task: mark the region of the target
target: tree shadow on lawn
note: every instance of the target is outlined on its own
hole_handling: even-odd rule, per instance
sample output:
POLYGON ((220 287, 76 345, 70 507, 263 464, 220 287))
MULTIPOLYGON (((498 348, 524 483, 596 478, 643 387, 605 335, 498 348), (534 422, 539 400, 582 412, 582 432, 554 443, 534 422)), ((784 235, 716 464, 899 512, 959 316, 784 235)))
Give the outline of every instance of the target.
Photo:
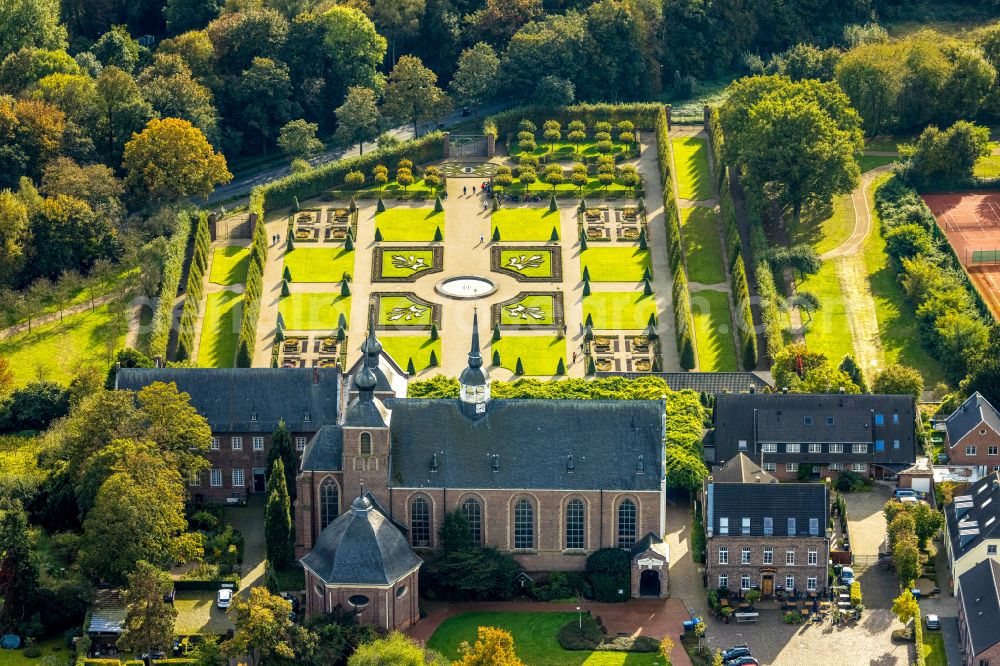
POLYGON ((789 235, 792 244, 808 244, 814 246, 823 238, 823 223, 833 215, 833 199, 829 201, 821 201, 803 209, 799 223, 797 227, 793 227, 793 221, 790 215, 787 220, 789 235))

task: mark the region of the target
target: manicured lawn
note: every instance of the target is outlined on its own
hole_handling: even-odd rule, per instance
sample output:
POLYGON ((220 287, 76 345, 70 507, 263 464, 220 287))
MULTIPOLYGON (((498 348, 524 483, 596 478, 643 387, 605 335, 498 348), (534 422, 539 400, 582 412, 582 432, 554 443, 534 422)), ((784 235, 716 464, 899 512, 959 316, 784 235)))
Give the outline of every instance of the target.
POLYGON ((985 178, 990 179, 1000 177, 1000 155, 991 155, 979 159, 976 163, 974 169, 974 175, 980 178, 985 178))
MULTIPOLYGON (((419 179, 404 189, 396 180, 391 180, 382 188, 382 192, 386 194, 392 194, 397 192, 404 191, 411 193, 418 191, 432 192, 432 188, 426 185, 423 179, 419 179)), ((369 182, 366 187, 362 187, 360 191, 373 192, 379 191, 378 186, 369 182)), ((390 169, 389 176, 395 175, 395 169, 390 169)), ((348 189, 344 185, 344 190, 348 189)))
POLYGON ((699 200, 708 199, 713 196, 709 173, 707 142, 703 139, 692 137, 671 139, 676 169, 675 175, 677 182, 679 197, 691 200, 699 200))
POLYGON ((209 367, 226 368, 234 366, 237 341, 241 322, 239 305, 242 300, 242 295, 230 291, 208 293, 199 347, 198 362, 199 367, 209 367))
POLYGON ((535 336, 531 335, 517 335, 502 335, 501 341, 491 343, 488 360, 491 364, 493 351, 500 351, 501 360, 501 366, 512 371, 516 369, 517 359, 520 357, 526 375, 551 376, 555 374, 560 358, 566 363, 566 339, 548 335, 535 336))
MULTIPOLYGON (((948 666, 944 643, 943 634, 939 631, 930 631, 925 628, 923 631, 923 643, 925 651, 926 666, 948 666)), ((921 621, 919 617, 915 621, 921 621)))
POLYGON ((375 216, 375 227, 380 230, 384 241, 430 241, 434 239, 436 229, 440 229, 442 237, 445 231, 445 213, 435 213, 432 207, 391 207, 375 216))
POLYGON ((25 332, 0 342, 0 355, 7 359, 14 374, 14 385, 21 386, 40 378, 66 384, 81 363, 92 362, 104 367, 111 363, 111 355, 123 347, 126 327, 125 315, 114 313, 114 306, 109 304, 68 316, 61 322, 57 321, 40 326, 34 325, 31 333, 25 332))
POLYGON ((708 285, 725 282, 725 268, 722 252, 721 240, 714 210, 706 207, 698 206, 680 209, 689 281, 708 285))
MULTIPOLYGON (((529 192, 547 194, 553 192, 553 187, 542 179, 544 174, 540 173, 539 178, 528 187, 529 192)), ((597 178, 590 178, 587 183, 582 187, 582 195, 586 195, 593 192, 600 192, 605 190, 605 186, 600 183, 597 178)), ((578 192, 580 188, 569 181, 567 173, 565 182, 556 185, 555 191, 560 192, 564 192, 569 191, 578 192)), ((511 193, 518 194, 524 192, 524 185, 518 178, 513 183, 507 190, 511 193)), ((617 182, 614 182, 607 187, 607 191, 622 191, 629 190, 630 188, 617 182)))
POLYGON ((210 277, 210 281, 215 284, 226 285, 232 285, 246 282, 247 273, 250 259, 250 252, 248 248, 237 246, 221 246, 214 249, 210 277))
POLYGON ((529 277, 552 277, 551 252, 538 252, 515 249, 501 249, 501 267, 516 271, 522 275, 529 277))
POLYGON ((630 330, 645 329, 649 322, 649 316, 655 312, 655 302, 653 296, 646 296, 639 292, 593 292, 583 300, 583 316, 585 322, 588 314, 592 316, 594 328, 600 330, 630 330))
POLYGON ((700 372, 721 372, 738 370, 733 339, 733 327, 729 309, 728 297, 726 293, 709 290, 704 290, 691 293, 691 302, 696 339, 696 346, 700 372))
POLYGON ((491 214, 491 235, 495 229, 499 229, 501 241, 549 241, 554 227, 559 233, 560 225, 560 214, 556 212, 550 212, 547 207, 515 208, 504 208, 491 214))
POLYGON ((175 633, 180 636, 201 635, 223 635, 234 626, 227 618, 224 609, 217 608, 215 602, 215 593, 211 591, 178 591, 175 596, 174 606, 178 613, 174 624, 175 633))
POLYGON ((447 659, 460 659, 459 648, 462 642, 475 643, 479 626, 489 626, 501 628, 511 633, 517 655, 525 664, 536 666, 649 666, 664 664, 664 660, 653 653, 595 652, 563 650, 557 641, 558 630, 566 623, 577 619, 577 614, 572 612, 542 612, 538 613, 518 612, 471 612, 448 618, 438 628, 428 641, 427 647, 441 652, 447 659))
POLYGON ((442 358, 441 339, 431 341, 429 335, 418 336, 402 336, 380 335, 379 339, 382 343, 384 350, 405 370, 411 357, 417 372, 429 366, 431 350, 435 353, 439 364, 442 358))
POLYGON ((279 310, 287 330, 337 330, 341 313, 349 323, 351 300, 350 296, 344 297, 338 293, 293 293, 289 296, 281 299, 279 306, 279 310))
POLYGON ((899 158, 884 156, 863 156, 858 159, 859 166, 862 173, 863 173, 884 165, 889 164, 897 160, 899 158))
POLYGON ((853 232, 855 224, 855 216, 850 195, 842 195, 834 198, 830 210, 814 210, 804 211, 797 226, 789 215, 787 222, 789 237, 792 244, 811 244, 819 255, 837 247, 847 240, 853 232))
POLYGON ((37 658, 29 658, 24 656, 24 647, 17 650, 0 650, 0 666, 40 666, 45 658, 52 655, 54 659, 58 659, 58 664, 69 663, 72 656, 71 652, 66 646, 65 638, 61 636, 44 640, 35 645, 41 649, 41 656, 37 658))
POLYGON ((408 248, 403 252, 384 253, 381 268, 381 277, 408 277, 433 266, 433 250, 415 249, 408 248))
POLYGON ((845 308, 845 301, 836 272, 836 258, 823 262, 819 273, 807 277, 805 281, 797 284, 797 291, 813 293, 819 300, 822 309, 813 313, 811 322, 807 313, 800 313, 805 329, 806 341, 810 349, 821 350, 834 365, 838 365, 846 354, 854 354, 854 348, 849 321, 845 308))
MULTIPOLYGON (((599 154, 596 148, 596 141, 589 140, 576 144, 566 141, 555 142, 551 147, 540 134, 536 138, 536 147, 533 154, 540 156, 553 152, 557 153, 556 159, 560 161, 575 160, 582 156, 590 156, 599 154)), ((524 152, 517 140, 512 140, 510 148, 510 156, 519 155, 524 152)), ((624 145, 614 140, 612 153, 624 153, 626 149, 624 145)), ((613 130, 612 137, 617 134, 613 130)))
POLYGON ((382 296, 379 300, 379 323, 397 326, 432 326, 432 308, 415 302, 405 296, 382 296))
POLYGON ((633 247, 606 247, 595 245, 580 253, 581 269, 581 274, 584 266, 588 269, 591 282, 637 282, 643 280, 644 271, 648 267, 652 276, 651 256, 649 250, 641 250, 637 245, 633 247))
POLYGON ((897 151, 900 144, 913 142, 918 137, 914 134, 904 134, 893 136, 884 136, 874 137, 866 140, 865 150, 881 152, 893 152, 897 151))
POLYGON ((327 282, 341 282, 345 273, 350 276, 354 276, 354 266, 355 252, 346 250, 342 246, 334 247, 306 248, 299 246, 284 255, 284 267, 290 270, 293 282, 304 283, 327 282))
POLYGON ((11 435, 0 436, 0 477, 9 477, 36 478, 44 475, 38 466, 37 455, 42 447, 42 438, 35 437, 11 435))
POLYGON ((864 245, 864 259, 869 277, 870 290, 875 301, 878 324, 886 363, 898 363, 916 368, 923 375, 926 388, 931 388, 938 382, 944 381, 944 372, 937 359, 920 344, 920 332, 914 311, 903 291, 897 277, 897 273, 885 249, 885 241, 881 234, 881 223, 873 204, 874 192, 881 183, 888 179, 887 175, 874 182, 869 190, 868 203, 873 216, 873 227, 864 245))
POLYGON ((541 325, 550 325, 554 322, 553 303, 553 297, 546 295, 529 295, 514 304, 501 306, 501 315, 500 324, 506 326, 541 325))

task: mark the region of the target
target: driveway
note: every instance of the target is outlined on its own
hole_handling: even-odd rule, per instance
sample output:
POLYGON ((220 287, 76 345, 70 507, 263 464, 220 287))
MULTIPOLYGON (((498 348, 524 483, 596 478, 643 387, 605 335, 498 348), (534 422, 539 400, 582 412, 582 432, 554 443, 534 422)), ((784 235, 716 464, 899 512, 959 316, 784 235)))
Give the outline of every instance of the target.
POLYGON ((263 530, 265 497, 264 493, 249 494, 247 505, 243 507, 226 507, 225 512, 225 519, 233 525, 234 529, 239 530, 244 539, 244 548, 241 580, 240 587, 241 592, 254 586, 264 584, 266 565, 266 547, 263 530))
POLYGON ((846 493, 842 495, 846 501, 851 545, 856 557, 877 557, 886 535, 886 524, 882 511, 886 502, 891 498, 892 494, 888 487, 877 484, 871 491, 865 492, 846 493))

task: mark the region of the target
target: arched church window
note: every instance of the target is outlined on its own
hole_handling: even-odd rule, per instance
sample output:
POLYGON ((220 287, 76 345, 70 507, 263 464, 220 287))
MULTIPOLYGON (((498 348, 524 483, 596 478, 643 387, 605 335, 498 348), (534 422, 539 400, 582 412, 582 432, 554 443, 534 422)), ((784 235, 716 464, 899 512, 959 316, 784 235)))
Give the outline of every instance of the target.
POLYGON ((514 549, 529 549, 534 548, 534 508, 530 500, 523 498, 517 501, 514 508, 514 549))
POLYGON ((320 530, 325 529, 339 514, 339 491, 335 481, 329 477, 321 484, 320 491, 320 530))
POLYGON ((410 513, 410 524, 411 542, 414 547, 430 547, 430 541, 431 527, 429 505, 425 499, 417 497, 411 502, 410 513))
POLYGON ((360 456, 370 456, 372 453, 372 443, 371 434, 367 432, 363 432, 360 437, 360 456))
POLYGON ((618 513, 618 527, 617 531, 619 548, 630 548, 635 544, 636 538, 636 505, 630 500, 626 499, 619 504, 618 513))
POLYGON ((476 498, 470 497, 465 500, 462 505, 462 510, 467 520, 473 541, 477 545, 482 545, 482 508, 479 502, 476 498))
POLYGON ((573 499, 566 506, 566 516, 565 547, 568 549, 581 549, 585 548, 585 508, 583 502, 578 499, 573 499))

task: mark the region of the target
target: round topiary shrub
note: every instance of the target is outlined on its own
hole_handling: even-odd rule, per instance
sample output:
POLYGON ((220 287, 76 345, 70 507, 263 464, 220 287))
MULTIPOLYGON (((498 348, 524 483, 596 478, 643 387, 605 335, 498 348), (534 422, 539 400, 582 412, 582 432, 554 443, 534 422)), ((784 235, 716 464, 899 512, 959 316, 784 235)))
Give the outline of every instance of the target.
POLYGON ((27 658, 34 659, 41 657, 42 653, 41 649, 36 646, 32 646, 27 648, 22 652, 23 656, 27 658))

